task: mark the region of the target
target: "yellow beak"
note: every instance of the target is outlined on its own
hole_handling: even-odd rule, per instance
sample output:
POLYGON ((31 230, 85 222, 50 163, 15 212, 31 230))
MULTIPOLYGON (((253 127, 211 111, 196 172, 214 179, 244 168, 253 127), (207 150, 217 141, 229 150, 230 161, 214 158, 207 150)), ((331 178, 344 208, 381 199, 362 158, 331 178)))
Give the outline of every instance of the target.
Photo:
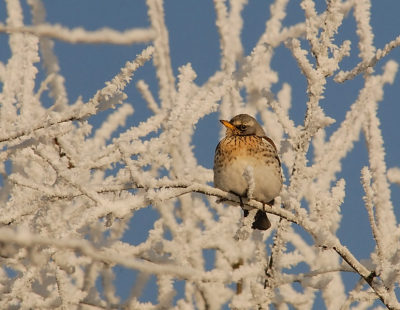
POLYGON ((221 123, 226 127, 234 131, 235 131, 238 129, 234 126, 229 122, 225 120, 220 120, 221 123))

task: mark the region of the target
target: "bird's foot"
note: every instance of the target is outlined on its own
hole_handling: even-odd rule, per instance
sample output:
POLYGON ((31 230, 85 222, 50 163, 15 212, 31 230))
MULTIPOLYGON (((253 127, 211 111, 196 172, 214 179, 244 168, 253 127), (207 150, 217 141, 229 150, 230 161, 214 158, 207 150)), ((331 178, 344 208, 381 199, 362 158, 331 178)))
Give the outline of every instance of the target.
MULTIPOLYGON (((274 204, 274 199, 272 200, 267 203, 266 203, 268 206, 272 207, 274 204)), ((263 208, 265 205, 265 204, 264 205, 263 203, 263 208)))
POLYGON ((240 205, 243 210, 244 210, 244 204, 241 196, 239 196, 240 201, 240 205))

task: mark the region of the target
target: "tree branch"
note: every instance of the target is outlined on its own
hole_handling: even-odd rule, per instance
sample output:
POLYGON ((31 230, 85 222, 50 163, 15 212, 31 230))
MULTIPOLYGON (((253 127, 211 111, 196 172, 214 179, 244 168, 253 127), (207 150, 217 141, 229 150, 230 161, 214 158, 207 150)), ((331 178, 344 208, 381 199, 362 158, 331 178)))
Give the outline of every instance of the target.
POLYGON ((49 24, 40 24, 35 26, 13 27, 6 26, 0 23, 0 33, 21 33, 34 35, 40 37, 44 37, 74 44, 80 43, 89 44, 104 44, 127 45, 138 43, 145 43, 154 40, 156 37, 156 33, 154 29, 148 28, 149 29, 144 28, 142 29, 138 28, 126 30, 122 32, 105 27, 99 30, 93 31, 88 31, 81 27, 70 29, 57 24, 53 25, 49 24))

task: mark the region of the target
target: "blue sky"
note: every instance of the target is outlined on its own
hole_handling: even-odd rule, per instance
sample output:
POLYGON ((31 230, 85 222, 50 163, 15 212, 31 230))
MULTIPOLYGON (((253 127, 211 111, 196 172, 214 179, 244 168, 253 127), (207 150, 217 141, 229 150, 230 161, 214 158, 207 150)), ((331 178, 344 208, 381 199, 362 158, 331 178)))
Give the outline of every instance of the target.
MULTIPOLYGON (((176 76, 180 66, 190 63, 197 74, 196 83, 201 86, 220 66, 220 45, 215 19, 215 13, 212 1, 165 1, 165 19, 168 27, 173 70, 176 76)), ((65 78, 69 101, 74 102, 80 95, 86 102, 109 80, 114 77, 127 61, 132 61, 148 44, 130 46, 71 44, 55 41, 55 52, 59 59, 62 74, 65 78)), ((123 30, 135 27, 149 27, 145 1, 114 1, 94 0, 78 1, 46 0, 45 4, 47 11, 47 21, 69 27, 82 27, 91 30, 107 27, 123 30)), ((343 163, 343 170, 338 176, 346 179, 346 191, 350 193, 342 206, 343 219, 338 234, 343 244, 349 247, 358 259, 367 258, 374 247, 371 231, 362 198, 364 194, 360 182, 360 169, 369 164, 363 136, 343 163)), ((276 48, 271 67, 279 74, 279 82, 271 88, 275 94, 285 81, 292 86, 292 107, 290 114, 296 125, 302 124, 307 103, 306 82, 289 50, 283 46, 276 48)), ((381 129, 385 143, 387 167, 400 166, 400 145, 398 136, 400 131, 400 92, 398 74, 393 85, 386 85, 384 99, 379 106, 378 114, 381 119, 381 129)), ((362 75, 341 85, 329 79, 321 105, 328 116, 338 121, 326 130, 328 135, 338 128, 349 107, 355 100, 363 84, 362 75)), ((374 43, 377 48, 381 48, 400 34, 400 1, 395 0, 372 1, 371 22, 375 34, 374 43)), ((196 127, 194 138, 195 151, 199 164, 211 169, 213 164, 214 149, 219 139, 220 125, 217 112, 200 119, 196 127)), ((265 28, 265 22, 269 15, 269 1, 250 0, 243 13, 244 23, 242 38, 245 54, 249 54, 265 28)), ((157 83, 152 64, 148 63, 136 72, 132 82, 125 90, 128 96, 127 102, 131 102, 136 111, 129 119, 127 127, 133 126, 151 116, 151 112, 135 87, 136 80, 143 79, 149 84, 153 95, 157 97, 157 83)), ((338 45, 347 39, 352 41, 351 56, 344 59, 340 70, 350 70, 359 62, 354 18, 351 13, 340 28, 335 40, 338 45)), ((155 211, 148 208, 137 213, 130 224, 131 230, 126 233, 124 240, 136 244, 147 236, 143 229, 138 230, 136 224, 144 225, 150 229, 152 221, 157 215, 155 211), (146 219, 143 224, 140 216, 146 219)), ((299 5, 299 1, 291 1, 284 22, 286 27, 304 20, 304 14, 299 5)), ((118 291, 125 299, 129 293, 125 285, 131 286, 133 273, 121 269, 117 274, 118 291)), ((0 61, 6 62, 10 54, 7 43, 8 35, 0 34, 0 61)), ((382 67, 390 58, 400 63, 400 51, 398 47, 376 65, 376 72, 380 73, 382 67)), ((398 186, 392 185, 392 199, 397 217, 399 218, 400 191, 398 186)), ((88 120, 96 127, 106 118, 109 112, 104 112, 88 120)), ((154 301, 155 296, 150 284, 143 297, 143 301, 154 301)), ((0 22, 5 22, 5 3, 0 1, 0 22)), ((357 278, 346 275, 346 286, 351 288, 357 278)), ((30 14, 28 8, 24 3, 25 23, 30 24, 30 14)), ((317 1, 317 11, 322 12, 326 6, 325 1, 317 1)), ((39 71, 38 80, 43 80, 43 72, 39 71)), ((302 39, 302 46, 307 48, 308 42, 302 39)), ((52 105, 52 100, 46 99, 45 104, 52 105)))

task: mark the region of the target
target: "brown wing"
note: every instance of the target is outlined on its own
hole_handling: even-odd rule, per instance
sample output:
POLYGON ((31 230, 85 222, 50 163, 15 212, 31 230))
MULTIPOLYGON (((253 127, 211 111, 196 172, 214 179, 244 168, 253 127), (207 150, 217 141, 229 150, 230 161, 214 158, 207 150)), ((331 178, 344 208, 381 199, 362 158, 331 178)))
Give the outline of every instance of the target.
POLYGON ((218 148, 219 148, 221 143, 222 143, 224 139, 220 141, 217 146, 215 150, 215 155, 217 152, 218 148))
POLYGON ((278 160, 279 166, 281 166, 281 162, 278 155, 277 154, 277 149, 275 143, 274 144, 273 140, 266 136, 261 137, 264 139, 272 145, 276 152, 276 154, 275 158, 278 160))
POLYGON ((275 143, 274 144, 273 140, 266 136, 263 136, 262 138, 269 142, 274 148, 277 153, 277 149, 275 143))

